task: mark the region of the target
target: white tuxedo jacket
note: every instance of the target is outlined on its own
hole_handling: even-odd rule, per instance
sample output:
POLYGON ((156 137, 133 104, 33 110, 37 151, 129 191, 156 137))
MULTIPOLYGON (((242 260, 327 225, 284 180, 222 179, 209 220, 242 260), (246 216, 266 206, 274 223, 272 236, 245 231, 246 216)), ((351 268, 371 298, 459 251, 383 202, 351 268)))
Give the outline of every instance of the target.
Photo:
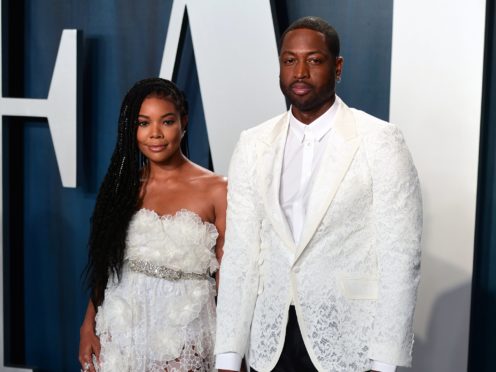
POLYGON ((306 219, 299 245, 295 244, 279 203, 279 191, 283 156, 289 118, 286 113, 242 133, 232 158, 229 173, 227 227, 221 270, 217 314, 216 354, 227 352, 247 353, 250 365, 260 372, 269 371, 276 365, 283 347, 289 306, 293 298, 305 346, 318 371, 350 372, 370 370, 372 359, 400 366, 410 366, 413 340, 412 322, 419 279, 421 226, 422 222, 421 197, 416 170, 398 127, 346 106, 343 102, 338 110, 326 149, 313 185, 306 219))

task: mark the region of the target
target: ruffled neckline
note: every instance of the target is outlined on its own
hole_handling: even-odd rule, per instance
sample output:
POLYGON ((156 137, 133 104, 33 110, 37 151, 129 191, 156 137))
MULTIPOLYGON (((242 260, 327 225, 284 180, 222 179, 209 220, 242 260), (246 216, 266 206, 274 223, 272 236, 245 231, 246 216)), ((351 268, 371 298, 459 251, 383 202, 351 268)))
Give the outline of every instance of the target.
POLYGON ((154 210, 146 208, 140 208, 135 214, 143 213, 154 216, 156 219, 163 220, 172 220, 179 217, 186 215, 192 217, 195 222, 201 225, 209 226, 214 228, 216 232, 218 232, 216 226, 212 223, 208 221, 204 221, 197 213, 192 211, 188 209, 182 208, 175 212, 176 213, 162 215, 158 213, 154 210))
POLYGON ((181 209, 173 214, 160 215, 156 211, 142 207, 135 213, 130 224, 126 242, 127 246, 126 259, 136 259, 145 260, 157 265, 163 265, 175 270, 180 270, 187 272, 203 273, 207 271, 214 272, 218 266, 214 252, 216 241, 219 235, 214 223, 203 221, 199 215, 191 210, 181 209))

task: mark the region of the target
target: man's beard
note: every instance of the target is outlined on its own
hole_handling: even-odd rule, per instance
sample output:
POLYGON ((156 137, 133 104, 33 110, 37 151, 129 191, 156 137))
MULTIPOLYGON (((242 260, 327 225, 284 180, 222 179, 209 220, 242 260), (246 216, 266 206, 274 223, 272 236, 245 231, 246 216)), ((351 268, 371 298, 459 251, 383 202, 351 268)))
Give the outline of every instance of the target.
POLYGON ((301 97, 294 94, 291 89, 291 85, 295 83, 293 83, 288 86, 284 86, 280 80, 280 88, 283 94, 289 102, 301 112, 309 112, 314 111, 318 109, 328 102, 333 99, 335 93, 330 84, 326 86, 324 90, 325 94, 321 93, 315 92, 314 87, 309 84, 307 85, 313 89, 305 96, 309 97, 301 97))

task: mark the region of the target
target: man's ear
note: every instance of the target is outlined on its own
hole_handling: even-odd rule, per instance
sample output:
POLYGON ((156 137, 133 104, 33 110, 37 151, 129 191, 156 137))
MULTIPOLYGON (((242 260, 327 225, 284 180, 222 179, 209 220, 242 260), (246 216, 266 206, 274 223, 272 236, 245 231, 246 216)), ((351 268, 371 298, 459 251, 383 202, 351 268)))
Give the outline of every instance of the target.
POLYGON ((335 62, 336 68, 336 75, 341 77, 343 68, 344 60, 342 56, 338 56, 340 57, 336 57, 336 64, 335 62))

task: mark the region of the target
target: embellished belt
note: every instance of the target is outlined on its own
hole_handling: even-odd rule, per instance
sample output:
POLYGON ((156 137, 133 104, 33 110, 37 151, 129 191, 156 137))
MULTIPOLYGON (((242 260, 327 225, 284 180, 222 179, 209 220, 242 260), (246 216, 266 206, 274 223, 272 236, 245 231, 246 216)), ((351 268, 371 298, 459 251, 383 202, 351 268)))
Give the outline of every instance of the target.
POLYGON ((141 260, 132 260, 132 259, 127 262, 129 262, 129 266, 131 270, 137 272, 150 276, 164 279, 172 281, 175 281, 183 279, 188 280, 206 280, 211 277, 207 274, 202 274, 185 272, 177 270, 172 269, 165 266, 156 265, 147 261, 141 260))

